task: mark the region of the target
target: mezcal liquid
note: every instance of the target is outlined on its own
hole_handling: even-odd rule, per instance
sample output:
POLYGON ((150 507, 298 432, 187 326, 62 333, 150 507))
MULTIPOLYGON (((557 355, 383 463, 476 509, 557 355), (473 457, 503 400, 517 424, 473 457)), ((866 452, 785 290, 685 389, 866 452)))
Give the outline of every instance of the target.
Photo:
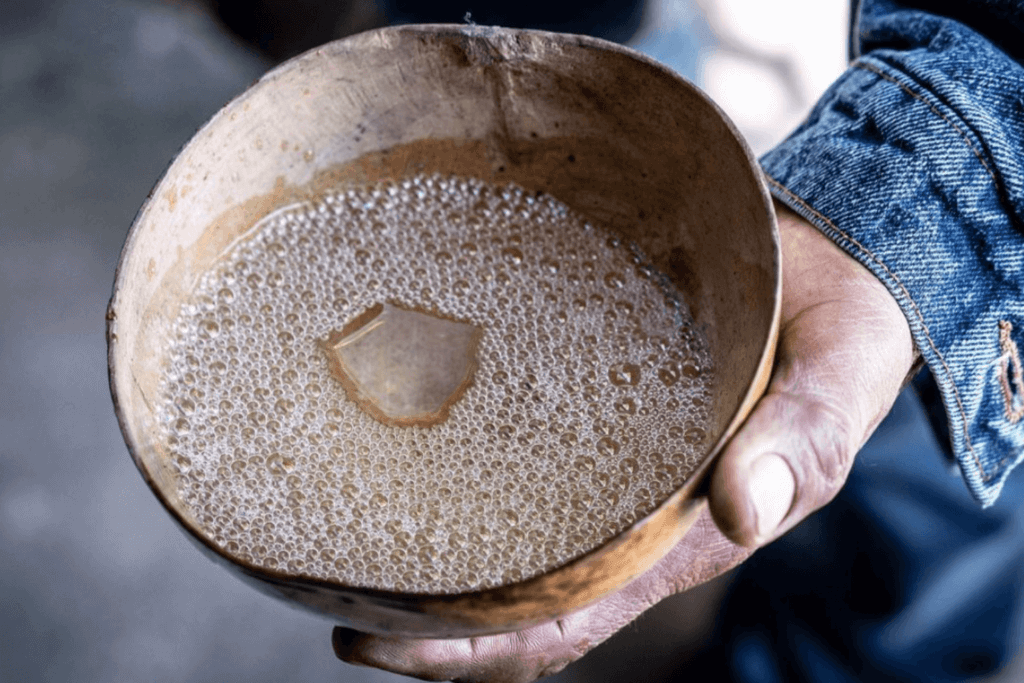
POLYGON ((462 178, 430 176, 327 195, 268 215, 200 281, 178 319, 162 386, 165 444, 178 474, 180 501, 210 539, 229 554, 253 565, 349 585, 404 592, 439 594, 485 589, 539 575, 596 548, 653 510, 686 480, 705 453, 711 381, 708 352, 673 284, 649 266, 643 255, 550 197, 462 178))

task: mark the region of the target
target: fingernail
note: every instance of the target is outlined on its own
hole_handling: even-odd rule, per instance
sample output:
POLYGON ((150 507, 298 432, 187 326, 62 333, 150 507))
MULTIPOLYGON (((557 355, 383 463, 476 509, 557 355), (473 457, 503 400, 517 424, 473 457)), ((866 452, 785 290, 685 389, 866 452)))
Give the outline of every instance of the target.
POLYGON ((786 461, 777 454, 767 454, 760 457, 753 465, 749 487, 750 497, 755 507, 757 534, 760 540, 766 540, 771 537, 792 506, 795 492, 795 481, 792 471, 786 461))

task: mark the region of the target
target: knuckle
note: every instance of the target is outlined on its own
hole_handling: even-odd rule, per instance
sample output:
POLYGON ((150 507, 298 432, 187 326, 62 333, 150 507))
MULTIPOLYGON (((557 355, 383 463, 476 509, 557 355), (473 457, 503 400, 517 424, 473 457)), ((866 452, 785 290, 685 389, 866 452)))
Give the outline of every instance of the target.
POLYGON ((845 410, 829 402, 823 401, 816 401, 808 408, 814 422, 814 428, 810 430, 807 446, 809 450, 807 461, 810 471, 805 474, 805 486, 811 489, 818 504, 822 504, 832 499, 842 486, 852 466, 855 452, 851 445, 853 436, 850 416, 845 410))

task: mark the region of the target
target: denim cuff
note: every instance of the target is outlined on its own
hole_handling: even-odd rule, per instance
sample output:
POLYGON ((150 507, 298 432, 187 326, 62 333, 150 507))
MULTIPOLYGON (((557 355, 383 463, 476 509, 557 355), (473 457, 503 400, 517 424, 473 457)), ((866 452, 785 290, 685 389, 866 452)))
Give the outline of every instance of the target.
MULTIPOLYGON (((1020 210, 1024 177, 1019 166, 1024 145, 1024 83, 1019 65, 1006 58, 1009 70, 960 80, 944 66, 966 64, 962 56, 937 55, 933 49, 912 53, 873 53, 858 59, 824 95, 802 126, 761 160, 773 196, 812 223, 877 276, 897 300, 907 318, 915 342, 937 384, 948 421, 948 440, 972 495, 984 506, 994 503, 1010 471, 1024 458, 1024 382, 1020 363, 1024 340, 1024 225, 1020 210)), ((970 56, 976 69, 1001 55, 980 40, 970 56)))

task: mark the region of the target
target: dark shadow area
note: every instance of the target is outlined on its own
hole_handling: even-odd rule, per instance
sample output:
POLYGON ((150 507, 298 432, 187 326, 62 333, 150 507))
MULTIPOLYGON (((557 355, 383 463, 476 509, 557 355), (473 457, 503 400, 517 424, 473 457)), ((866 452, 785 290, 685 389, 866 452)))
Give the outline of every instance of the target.
POLYGON ((628 41, 638 30, 643 19, 645 0, 591 0, 587 2, 550 3, 539 0, 484 2, 475 0, 343 0, 194 0, 206 5, 229 32, 275 62, 282 61, 326 42, 367 30, 391 24, 424 23, 462 23, 469 21, 479 24, 586 34, 622 43, 628 41))
POLYGON ((547 2, 540 0, 485 2, 478 0, 440 0, 433 2, 421 0, 383 0, 385 15, 394 23, 459 23, 468 20, 483 25, 498 25, 516 28, 527 28, 590 35, 621 43, 628 41, 637 31, 643 18, 644 0, 591 0, 587 2, 547 2))
POLYGON ((230 32, 243 41, 255 47, 268 58, 276 62, 283 61, 326 42, 387 24, 382 10, 374 0, 347 0, 343 1, 319 0, 205 0, 214 14, 230 32))

